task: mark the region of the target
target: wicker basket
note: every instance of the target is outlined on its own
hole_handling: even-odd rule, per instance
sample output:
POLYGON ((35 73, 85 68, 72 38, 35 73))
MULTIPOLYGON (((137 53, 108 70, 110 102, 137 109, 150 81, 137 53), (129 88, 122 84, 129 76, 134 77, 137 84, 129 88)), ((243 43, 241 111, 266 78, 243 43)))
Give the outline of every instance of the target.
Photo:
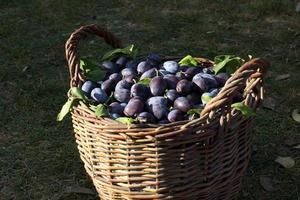
MULTIPOLYGON (((246 118, 238 111, 231 108, 232 100, 236 91, 244 91, 244 103, 255 110, 263 97, 263 83, 262 79, 268 66, 267 62, 257 58, 246 63, 240 68, 235 73, 227 82, 219 94, 208 103, 202 113, 200 118, 190 121, 184 121, 162 125, 149 125, 141 124, 133 125, 129 128, 125 125, 108 118, 98 118, 82 103, 75 107, 72 113, 72 119, 76 140, 82 161, 87 172, 91 178, 102 200, 157 199, 178 199, 193 200, 197 199, 216 200, 234 199, 241 188, 241 180, 247 167, 251 152, 251 136, 253 124, 253 117, 246 118)), ((93 34, 101 37, 114 48, 122 47, 120 41, 113 35, 97 25, 89 25, 80 28, 72 33, 65 46, 66 56, 70 70, 71 86, 80 86, 84 80, 84 76, 79 69, 78 58, 76 52, 76 48, 80 39, 93 34)))

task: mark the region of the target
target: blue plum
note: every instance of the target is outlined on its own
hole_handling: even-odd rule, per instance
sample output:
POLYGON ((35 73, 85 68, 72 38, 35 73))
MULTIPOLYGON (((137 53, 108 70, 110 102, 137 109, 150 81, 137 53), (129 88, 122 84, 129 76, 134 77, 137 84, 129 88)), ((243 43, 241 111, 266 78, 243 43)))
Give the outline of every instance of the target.
POLYGON ((202 69, 198 67, 189 67, 184 73, 185 78, 189 80, 192 80, 195 75, 202 72, 202 69))
POLYGON ((157 76, 153 78, 150 82, 150 89, 151 93, 155 96, 159 96, 163 95, 166 89, 166 83, 164 79, 162 78, 164 77, 157 76))
POLYGON ((171 74, 167 74, 169 75, 165 75, 163 78, 165 81, 167 85, 167 88, 170 89, 176 89, 177 84, 179 81, 178 77, 175 76, 171 74))
POLYGON ((135 70, 131 68, 124 68, 121 72, 122 76, 124 77, 132 75, 135 76, 136 74, 135 70))
POLYGON ((177 83, 176 88, 176 92, 177 90, 178 94, 185 94, 185 95, 190 93, 192 91, 193 87, 193 86, 192 82, 189 81, 185 79, 181 80, 177 83))
POLYGON ((210 74, 200 73, 200 76, 204 79, 205 83, 208 87, 209 89, 211 88, 215 88, 219 86, 219 84, 215 77, 214 76, 210 74))
POLYGON ((141 123, 155 123, 156 121, 155 117, 153 116, 154 115, 148 112, 141 112, 137 117, 136 119, 141 123))
POLYGON ((222 73, 224 72, 217 74, 215 77, 219 84, 219 86, 224 86, 226 82, 229 78, 229 75, 226 73, 222 73))
POLYGON ((178 97, 174 102, 174 108, 179 110, 183 112, 187 112, 188 110, 192 108, 192 106, 189 101, 186 97, 178 97))
POLYGON ((147 87, 147 86, 143 84, 135 83, 131 88, 131 96, 133 97, 137 96, 142 98, 145 99, 149 97, 151 95, 149 87, 147 87))
POLYGON ((147 100, 147 108, 149 112, 153 114, 156 118, 157 119, 159 120, 164 118, 168 116, 169 111, 167 107, 167 101, 164 97, 160 96, 155 96, 157 97, 152 97, 147 100))
POLYGON ((165 106, 167 106, 168 101, 167 100, 167 99, 162 96, 156 96, 154 97, 150 97, 147 101, 147 105, 150 106, 155 104, 159 104, 165 106))
POLYGON ((124 89, 130 90, 128 89, 130 89, 132 84, 131 84, 125 80, 123 80, 119 81, 116 85, 115 90, 124 89))
POLYGON ((163 68, 167 71, 173 74, 174 74, 179 70, 179 66, 177 62, 173 61, 167 61, 163 63, 163 68))
POLYGON ((160 56, 154 53, 152 53, 148 55, 146 61, 152 65, 152 66, 156 66, 157 65, 162 61, 160 56))
POLYGON ((175 76, 180 80, 185 79, 186 79, 186 77, 184 73, 185 72, 180 71, 178 72, 177 72, 175 76))
POLYGON ((122 116, 123 115, 121 115, 117 113, 110 113, 110 115, 112 119, 116 119, 122 116))
POLYGON ((167 119, 163 119, 158 122, 160 124, 166 124, 170 123, 167 119))
POLYGON ((136 77, 135 75, 127 75, 129 76, 125 76, 124 79, 125 81, 132 85, 133 84, 135 83, 137 78, 136 77))
POLYGON ((176 90, 172 89, 170 91, 169 89, 166 93, 166 96, 170 103, 173 103, 179 96, 176 90))
POLYGON ((114 90, 115 87, 117 82, 115 80, 111 79, 108 79, 104 81, 101 85, 101 89, 105 91, 107 94, 114 90))
POLYGON ((159 72, 160 75, 163 76, 170 74, 171 74, 171 73, 163 69, 160 69, 159 72))
POLYGON ((108 71, 108 72, 113 73, 117 73, 122 69, 117 64, 110 61, 105 61, 102 63, 102 67, 108 71))
POLYGON ((127 103, 130 99, 130 90, 128 89, 118 89, 116 90, 115 90, 114 94, 114 98, 118 101, 124 103, 124 102, 127 103))
POLYGON ((123 109, 124 110, 127 104, 128 103, 122 102, 124 103, 120 103, 120 105, 123 109))
POLYGON ((188 66, 179 66, 179 71, 185 72, 185 71, 191 67, 188 66))
POLYGON ((129 68, 135 70, 136 72, 137 68, 138 62, 137 60, 129 60, 126 64, 125 68, 129 68))
POLYGON ((115 102, 111 103, 108 107, 109 114, 110 113, 116 113, 120 115, 122 115, 124 110, 124 108, 125 107, 121 106, 121 104, 117 102, 115 102))
POLYGON ((193 106, 193 108, 198 109, 204 109, 205 105, 201 103, 199 104, 197 104, 193 106))
POLYGON ((193 105, 201 103, 201 94, 197 93, 198 92, 193 92, 191 93, 186 96, 189 101, 191 105, 193 105))
POLYGON ((210 67, 206 68, 203 68, 203 73, 209 74, 213 74, 213 69, 210 67))
POLYGON ((118 58, 115 63, 123 67, 125 66, 128 59, 124 56, 122 56, 118 58))
POLYGON ((135 97, 131 99, 130 99, 124 110, 124 114, 127 116, 131 117, 136 116, 144 110, 144 100, 140 98, 136 97, 135 97))
POLYGON ((142 74, 152 68, 153 68, 153 66, 147 62, 145 61, 143 61, 139 63, 137 67, 137 70, 138 74, 142 74))
POLYGON ((209 90, 209 92, 213 98, 214 97, 217 96, 220 91, 220 89, 218 88, 213 88, 209 90))
POLYGON ((174 122, 183 120, 184 119, 184 115, 180 110, 176 109, 175 109, 171 111, 170 111, 167 117, 170 122, 174 122))
POLYGON ((97 87, 97 84, 92 81, 91 81, 87 80, 89 81, 84 82, 82 86, 81 87, 82 92, 83 90, 84 95, 89 97, 92 90, 96 87, 97 87))
POLYGON ((140 80, 147 78, 152 78, 157 75, 157 69, 156 68, 152 68, 146 71, 141 75, 140 80))
POLYGON ((118 73, 114 73, 110 75, 109 78, 109 79, 114 80, 117 82, 120 82, 118 81, 122 80, 122 75, 118 73))
POLYGON ((94 88, 91 92, 91 97, 98 103, 104 103, 108 100, 108 96, 106 92, 100 88, 94 88))

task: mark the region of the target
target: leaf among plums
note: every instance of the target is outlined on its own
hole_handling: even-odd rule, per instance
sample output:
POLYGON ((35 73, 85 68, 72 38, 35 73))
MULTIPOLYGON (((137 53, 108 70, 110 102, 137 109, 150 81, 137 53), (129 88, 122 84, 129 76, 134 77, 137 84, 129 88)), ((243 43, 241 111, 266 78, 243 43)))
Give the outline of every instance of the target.
POLYGON ((209 93, 203 93, 201 97, 202 102, 205 104, 206 104, 210 101, 211 101, 212 98, 209 93))
POLYGON ((118 57, 123 55, 124 56, 130 57, 132 58, 136 58, 136 57, 138 53, 138 51, 136 47, 132 44, 124 48, 119 48, 112 50, 108 52, 103 56, 101 60, 103 61, 106 60, 112 60, 118 57))
POLYGON ((85 101, 87 100, 83 93, 81 89, 77 87, 72 87, 68 92, 68 96, 73 98, 76 99, 81 99, 85 101))
POLYGON ((191 55, 188 55, 186 56, 182 59, 179 61, 179 65, 182 66, 196 66, 198 65, 197 60, 192 57, 191 55))
POLYGON ((124 124, 128 125, 132 124, 135 120, 133 118, 127 117, 120 117, 115 120, 117 121, 124 124))
POLYGON ((213 71, 217 74, 222 71, 227 73, 228 74, 233 74, 245 61, 241 58, 237 56, 233 55, 219 55, 214 58, 214 61, 215 63, 213 67, 213 71))
POLYGON ((195 109, 191 109, 187 111, 187 113, 189 116, 192 115, 196 114, 200 116, 200 115, 202 111, 202 109, 201 109, 193 108, 195 109))
POLYGON ((143 84, 144 85, 149 86, 151 79, 149 78, 145 78, 143 79, 138 81, 139 84, 143 84))
POLYGON ((96 116, 99 117, 109 116, 107 115, 109 114, 106 107, 104 106, 106 105, 100 104, 96 106, 95 111, 94 111, 96 116))
POLYGON ((65 116, 71 111, 74 104, 80 100, 83 100, 85 103, 87 100, 83 93, 81 89, 77 87, 72 87, 68 92, 68 99, 66 103, 63 106, 61 110, 57 116, 57 121, 62 121, 65 116))
POLYGON ((99 66, 92 62, 86 59, 80 59, 80 68, 83 72, 87 79, 97 82, 98 81, 103 80, 106 74, 106 71, 102 70, 99 66))
POLYGON ((231 107, 236 109, 237 110, 241 111, 242 114, 247 117, 251 116, 255 114, 253 110, 249 107, 247 106, 243 103, 241 102, 237 102, 239 103, 235 103, 231 105, 231 107))

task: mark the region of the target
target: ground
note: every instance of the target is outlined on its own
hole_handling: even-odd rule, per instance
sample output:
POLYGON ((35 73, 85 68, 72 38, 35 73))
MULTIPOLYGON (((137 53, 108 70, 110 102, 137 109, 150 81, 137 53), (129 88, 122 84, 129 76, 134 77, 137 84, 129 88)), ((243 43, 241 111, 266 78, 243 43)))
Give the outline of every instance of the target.
MULTIPOLYGON (((291 147, 300 137, 300 125, 291 118, 292 109, 300 108, 300 57, 300 13, 295 11, 296 1, 278 0, 256 0, 250 1, 218 0, 214 1, 202 0, 147 1, 109 0, 71 1, 45 0, 41 1, 27 0, 1 0, 0 5, 0 74, 0 125, 0 199, 6 200, 11 199, 97 199, 96 195, 65 193, 66 188, 77 186, 94 190, 91 182, 86 176, 75 145, 70 118, 60 123, 55 121, 56 115, 65 101, 69 84, 68 72, 64 55, 64 43, 72 31, 83 24, 97 23, 104 26, 116 34, 126 44, 134 43, 141 49, 141 53, 157 52, 163 55, 184 55, 188 54, 211 58, 220 54, 235 54, 246 58, 250 55, 268 59, 272 64, 266 82, 267 96, 276 101, 274 110, 263 108, 258 111, 255 125, 254 142, 254 151, 243 185, 239 199, 248 200, 295 200, 300 199, 300 151, 291 147), (284 168, 274 161, 279 156, 290 156, 297 162, 291 169, 284 168), (260 183, 261 176, 269 176, 273 181, 274 191, 270 192, 263 189, 260 183), (278 75, 291 75, 283 80, 278 80, 278 75)), ((96 37, 80 44, 80 55, 101 56, 109 47, 96 37)))

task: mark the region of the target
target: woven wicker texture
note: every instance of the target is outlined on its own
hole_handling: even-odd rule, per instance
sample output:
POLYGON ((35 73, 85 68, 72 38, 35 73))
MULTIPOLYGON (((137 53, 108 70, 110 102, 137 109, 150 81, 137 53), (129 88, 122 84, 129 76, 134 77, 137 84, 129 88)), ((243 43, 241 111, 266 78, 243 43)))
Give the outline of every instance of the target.
MULTIPOLYGON (((245 63, 227 82, 219 94, 209 102, 201 114, 201 118, 190 121, 183 121, 163 125, 139 124, 128 126, 107 118, 98 118, 82 103, 75 107, 72 113, 72 119, 76 140, 82 161, 87 172, 90 176, 102 200, 157 199, 183 199, 194 200, 198 199, 213 200, 219 200, 234 199, 240 190, 242 177, 247 167, 251 152, 251 137, 253 122, 253 117, 245 117, 231 107, 233 95, 238 91, 244 91, 244 103, 255 110, 263 98, 264 91, 262 79, 269 64, 261 59, 257 58, 245 63)), ((78 58, 76 52, 76 48, 80 39, 90 34, 98 35, 113 47, 121 47, 121 42, 111 34, 96 25, 82 26, 72 34, 66 44, 66 57, 70 68, 71 86, 81 85, 84 78, 78 67, 78 58)))

